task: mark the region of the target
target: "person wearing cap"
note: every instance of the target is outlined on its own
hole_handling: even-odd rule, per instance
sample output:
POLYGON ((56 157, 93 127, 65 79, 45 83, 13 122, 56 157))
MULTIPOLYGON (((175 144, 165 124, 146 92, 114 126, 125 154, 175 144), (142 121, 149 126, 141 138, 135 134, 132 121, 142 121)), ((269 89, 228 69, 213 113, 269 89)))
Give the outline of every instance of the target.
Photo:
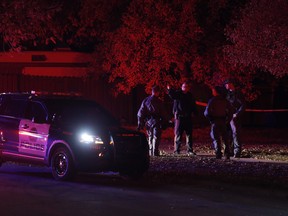
POLYGON ((173 99, 174 128, 174 154, 180 154, 181 146, 181 141, 183 133, 185 132, 186 138, 187 153, 189 156, 193 156, 197 154, 193 150, 193 141, 192 136, 193 128, 192 115, 198 115, 198 111, 196 105, 196 101, 193 95, 190 91, 190 86, 188 82, 184 82, 181 87, 181 90, 177 90, 171 89, 169 85, 167 86, 169 98, 173 99))
POLYGON ((236 91, 233 80, 227 80, 223 83, 227 91, 226 96, 227 100, 229 101, 233 108, 234 109, 233 116, 232 120, 230 121, 231 145, 233 148, 233 154, 235 158, 240 158, 241 156, 242 147, 241 134, 241 118, 242 116, 245 111, 246 104, 244 98, 241 94, 240 92, 236 91))
POLYGON ((225 147, 224 151, 225 159, 230 159, 230 153, 229 136, 227 128, 232 118, 233 114, 233 108, 229 102, 226 98, 225 91, 224 87, 217 86, 212 89, 212 93, 213 97, 209 100, 204 112, 204 116, 210 121, 211 127, 211 131, 210 135, 212 139, 216 157, 216 159, 221 159, 223 155, 222 152, 222 140, 224 143, 225 147))
POLYGON ((168 120, 168 116, 163 102, 160 98, 160 88, 157 86, 153 86, 152 89, 152 94, 144 99, 142 102, 137 114, 138 120, 138 125, 137 129, 139 130, 146 128, 147 135, 149 147, 149 152, 150 156, 160 156, 159 146, 160 144, 161 137, 162 131, 167 124, 168 120))

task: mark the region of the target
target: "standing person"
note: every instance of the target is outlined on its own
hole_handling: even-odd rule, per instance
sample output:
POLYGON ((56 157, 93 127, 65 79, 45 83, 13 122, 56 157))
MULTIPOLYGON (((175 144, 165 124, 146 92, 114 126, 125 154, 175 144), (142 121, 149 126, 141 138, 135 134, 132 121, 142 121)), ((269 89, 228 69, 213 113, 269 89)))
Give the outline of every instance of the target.
POLYGON ((224 143, 225 147, 224 151, 225 159, 230 159, 230 151, 229 134, 227 125, 229 125, 233 115, 233 109, 230 103, 226 98, 225 91, 224 87, 217 86, 212 89, 212 93, 213 97, 209 100, 203 115, 207 117, 210 122, 211 126, 211 131, 210 135, 213 141, 214 150, 215 150, 216 159, 221 159, 223 154, 222 153, 222 140, 224 143))
POLYGON ((143 100, 137 114, 138 120, 138 130, 143 129, 145 125, 146 127, 147 135, 148 137, 149 151, 150 156, 160 156, 159 148, 160 142, 163 126, 165 126, 167 117, 165 108, 163 102, 160 98, 160 88, 157 86, 153 86, 152 89, 152 94, 143 100))
POLYGON ((188 83, 184 82, 181 87, 181 90, 176 91, 171 89, 169 85, 167 87, 170 98, 174 100, 173 104, 174 124, 174 135, 175 133, 174 142, 174 154, 180 154, 181 146, 181 141, 183 133, 185 131, 186 139, 187 153, 189 156, 193 156, 197 154, 193 150, 193 142, 192 135, 193 129, 192 114, 198 115, 195 98, 190 91, 190 87, 188 83))
POLYGON ((235 86, 231 80, 227 80, 223 83, 227 91, 227 93, 226 97, 234 109, 233 116, 232 120, 230 122, 231 134, 233 151, 235 159, 236 158, 240 158, 241 156, 242 147, 241 136, 241 118, 243 113, 244 113, 246 105, 245 101, 243 97, 239 92, 235 90, 235 86))

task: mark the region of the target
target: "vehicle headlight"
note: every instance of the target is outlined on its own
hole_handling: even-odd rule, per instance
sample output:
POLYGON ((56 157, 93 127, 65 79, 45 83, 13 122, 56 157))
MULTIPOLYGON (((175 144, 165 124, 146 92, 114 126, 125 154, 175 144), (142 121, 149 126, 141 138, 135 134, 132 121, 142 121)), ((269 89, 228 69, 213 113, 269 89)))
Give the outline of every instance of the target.
POLYGON ((102 139, 98 136, 96 135, 92 135, 88 133, 82 133, 79 138, 79 140, 81 143, 94 144, 102 144, 104 143, 102 139))

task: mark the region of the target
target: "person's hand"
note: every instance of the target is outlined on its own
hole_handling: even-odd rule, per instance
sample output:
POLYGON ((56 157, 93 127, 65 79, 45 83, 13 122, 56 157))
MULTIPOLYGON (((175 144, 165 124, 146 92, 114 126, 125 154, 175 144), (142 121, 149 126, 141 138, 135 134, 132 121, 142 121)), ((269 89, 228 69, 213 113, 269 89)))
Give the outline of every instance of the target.
POLYGON ((173 118, 169 120, 168 123, 169 127, 174 127, 175 121, 175 119, 173 118))

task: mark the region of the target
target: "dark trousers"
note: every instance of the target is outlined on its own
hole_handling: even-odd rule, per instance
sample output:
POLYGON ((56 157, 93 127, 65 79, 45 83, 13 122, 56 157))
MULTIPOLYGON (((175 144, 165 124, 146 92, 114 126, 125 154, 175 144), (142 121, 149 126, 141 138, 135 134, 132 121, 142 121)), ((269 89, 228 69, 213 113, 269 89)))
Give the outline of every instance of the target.
POLYGON ((175 118, 175 124, 174 131, 175 135, 174 140, 174 151, 178 153, 180 152, 181 148, 181 141, 183 133, 185 132, 186 140, 187 152, 193 152, 193 143, 192 136, 193 128, 192 121, 190 117, 177 117, 179 118, 175 118))
POLYGON ((216 156, 217 157, 221 158, 222 156, 222 141, 223 141, 225 146, 224 153, 225 155, 229 157, 230 155, 230 148, 229 137, 229 133, 227 129, 227 125, 225 122, 225 120, 216 121, 211 124, 211 131, 210 135, 212 139, 215 152, 216 156))

